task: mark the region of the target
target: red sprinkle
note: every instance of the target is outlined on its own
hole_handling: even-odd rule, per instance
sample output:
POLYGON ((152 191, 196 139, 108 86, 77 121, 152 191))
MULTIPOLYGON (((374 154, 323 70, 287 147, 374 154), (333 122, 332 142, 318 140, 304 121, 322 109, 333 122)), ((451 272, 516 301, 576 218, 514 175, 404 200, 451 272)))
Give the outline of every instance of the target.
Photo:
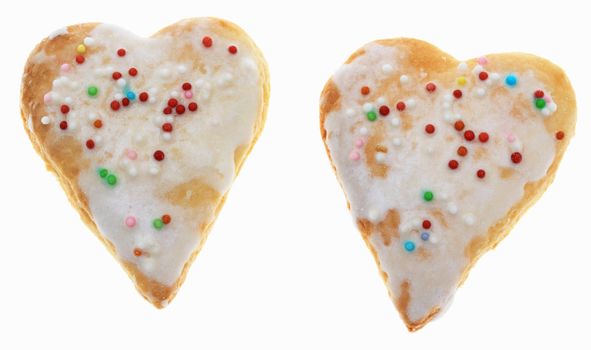
POLYGON ((537 98, 543 98, 545 94, 544 93, 542 90, 536 90, 534 93, 534 97, 537 98))
POLYGON ((471 141, 474 140, 475 136, 475 134, 472 130, 468 130, 464 132, 464 137, 467 141, 471 141))
POLYGON ((139 95, 139 100, 142 102, 146 102, 148 100, 149 96, 150 95, 146 92, 141 92, 139 95))
POLYGON ((115 80, 117 80, 121 78, 122 76, 123 75, 119 72, 115 72, 112 74, 112 78, 115 80))
POLYGON ((479 169, 476 174, 478 178, 482 178, 481 179, 485 177, 486 175, 486 174, 485 170, 481 169, 479 169))
POLYGON ((424 220, 422 223, 422 227, 425 229, 427 229, 431 228, 432 225, 430 221, 428 220, 424 220))
POLYGON ((232 45, 228 47, 228 52, 231 54, 236 54, 237 52, 237 47, 233 45, 232 45))
POLYGON ((171 221, 171 216, 167 214, 166 214, 162 216, 161 219, 164 224, 169 224, 171 221))
POLYGON ((167 103, 169 105, 167 106, 173 107, 177 106, 178 102, 178 100, 174 98, 170 98, 172 99, 169 99, 167 103))
POLYGON ((370 88, 367 86, 363 86, 360 90, 361 94, 364 95, 368 95, 370 92, 370 88))
POLYGON ((117 50, 117 55, 121 57, 125 56, 126 54, 126 50, 122 48, 121 48, 117 50))
POLYGON ((188 104, 188 109, 193 112, 198 110, 198 104, 194 102, 192 102, 188 104))
POLYGON ((450 160, 448 164, 449 168, 452 169, 457 169, 459 165, 459 162, 456 160, 450 160))
POLYGON ((154 152, 153 156, 157 161, 161 161, 164 160, 165 156, 164 152, 160 150, 158 150, 154 152))
POLYGON ((172 132, 173 128, 172 124, 170 123, 164 123, 162 126, 162 130, 165 132, 172 132))
POLYGON ((484 71, 479 73, 479 78, 482 82, 483 81, 487 80, 489 75, 488 74, 488 73, 484 71))
POLYGON ((89 149, 93 149, 95 147, 95 143, 92 139, 88 139, 86 142, 86 147, 89 149))
POLYGON ((461 90, 458 89, 453 91, 453 95, 456 99, 460 99, 461 98, 463 94, 461 90))
POLYGON ((122 102, 122 105, 126 107, 127 106, 130 104, 130 100, 126 97, 124 99, 123 97, 121 104, 122 102))
POLYGON ((164 114, 168 114, 167 115, 172 113, 172 108, 168 106, 164 108, 163 111, 164 114))
POLYGON ((454 128, 458 131, 462 131, 464 129, 465 125, 463 121, 459 120, 454 123, 454 128))
POLYGON ((458 155, 463 157, 467 155, 468 154, 468 150, 465 146, 461 146, 457 149, 457 153, 458 155))
POLYGON ((564 138, 565 134, 563 131, 560 131, 556 132, 555 136, 557 140, 562 140, 564 138))
POLYGON ((515 152, 511 154, 511 159, 513 163, 518 164, 522 161, 522 154, 519 152, 515 152))
POLYGON ((212 38, 208 36, 204 36, 202 39, 202 45, 208 48, 212 46, 213 42, 212 38))
POLYGON ((398 111, 402 111, 405 110, 406 106, 404 102, 402 101, 401 101, 396 104, 396 107, 398 111))
POLYGON ((191 90, 192 86, 190 83, 186 82, 182 84, 182 89, 186 91, 191 90))
POLYGON ((488 133, 485 132, 481 132, 478 137, 480 142, 485 143, 489 140, 489 136, 488 133))
POLYGON ((434 92, 436 89, 436 85, 434 83, 430 82, 426 84, 426 90, 430 93, 434 92))
POLYGON ((425 132, 429 134, 433 134, 435 131, 435 126, 431 124, 427 124, 425 127, 425 132))
POLYGON ((68 124, 67 121, 61 121, 59 125, 59 126, 61 130, 66 130, 68 128, 68 124))
POLYGON ((63 114, 67 114, 70 110, 69 106, 67 105, 62 105, 60 106, 60 110, 63 114))
POLYGON ((128 71, 129 75, 132 76, 136 76, 138 72, 136 68, 135 67, 131 67, 128 71))
POLYGON ((179 116, 180 115, 184 114, 185 110, 185 106, 181 104, 176 106, 176 112, 179 116))
POLYGON ((115 100, 113 101, 112 101, 110 105, 111 109, 115 111, 118 110, 119 110, 120 106, 121 106, 119 102, 115 100))
POLYGON ((389 107, 384 105, 382 105, 381 107, 380 105, 379 111, 380 115, 385 116, 389 115, 390 111, 389 107))
POLYGON ((81 64, 85 62, 85 57, 81 55, 77 55, 75 59, 78 64, 81 64))

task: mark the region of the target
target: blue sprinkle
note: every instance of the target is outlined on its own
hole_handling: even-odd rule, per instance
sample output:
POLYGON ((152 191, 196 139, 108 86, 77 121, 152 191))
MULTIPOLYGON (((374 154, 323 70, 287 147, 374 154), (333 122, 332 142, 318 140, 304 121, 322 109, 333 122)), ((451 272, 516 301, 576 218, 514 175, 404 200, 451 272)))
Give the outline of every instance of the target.
POLYGON ((130 100, 135 100, 136 96, 136 94, 132 91, 128 91, 126 94, 127 98, 130 100))
POLYGON ((505 82, 508 86, 512 87, 516 85, 518 81, 517 77, 513 74, 510 74, 505 78, 505 82))
POLYGON ((421 238, 423 241, 427 241, 429 239, 430 235, 428 232, 424 232, 421 234, 421 238))
POLYGON ((415 243, 411 241, 405 241, 404 244, 404 249, 408 252, 413 252, 415 249, 415 243))

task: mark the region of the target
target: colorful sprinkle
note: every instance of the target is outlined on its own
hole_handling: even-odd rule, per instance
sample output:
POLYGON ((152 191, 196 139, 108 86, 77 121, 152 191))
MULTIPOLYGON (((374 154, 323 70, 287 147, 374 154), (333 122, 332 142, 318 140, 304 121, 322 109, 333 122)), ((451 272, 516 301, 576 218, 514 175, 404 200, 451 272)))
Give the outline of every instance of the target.
POLYGON ((165 156, 164 152, 160 150, 158 150, 154 152, 153 156, 155 160, 160 161, 164 160, 165 156))
POLYGON ((373 122, 374 121, 377 119, 377 115, 376 115, 375 111, 368 111, 366 115, 368 120, 373 122))
POLYGON ((433 134, 435 131, 435 126, 432 124, 427 124, 425 127, 425 132, 428 134, 433 134))
POLYGON ((463 76, 461 76, 456 79, 456 83, 461 86, 464 86, 465 85, 467 81, 465 77, 463 76))
POLYGON ((92 97, 96 96, 98 92, 98 88, 95 86, 89 86, 87 90, 87 94, 92 97))
POLYGON ((98 129, 100 129, 103 125, 102 121, 100 119, 96 119, 93 123, 93 126, 98 129))
POLYGON ((104 168, 100 168, 98 171, 98 175, 102 178, 106 178, 108 175, 108 170, 104 168))
POLYGON ((117 50, 117 55, 120 57, 124 57, 126 54, 126 50, 123 48, 121 48, 117 50))
POLYGON ((483 81, 487 80, 489 76, 487 72, 483 71, 479 73, 479 76, 478 74, 480 80, 483 81))
POLYGON ((506 76, 505 81, 506 85, 512 87, 516 85, 518 81, 517 77, 513 74, 510 74, 506 76))
POLYGON ((463 94, 461 90, 457 89, 453 91, 453 95, 456 99, 460 99, 461 98, 463 94))
POLYGON ((125 220, 125 225, 130 228, 134 227, 136 225, 137 221, 135 217, 133 216, 127 216, 125 220))
POLYGON ((95 144, 94 140, 90 139, 89 138, 86 142, 86 147, 89 149, 93 149, 95 146, 95 144))
POLYGON ((563 131, 560 131, 556 132, 555 136, 557 140, 562 140, 564 138, 565 134, 563 131))
POLYGON ((475 136, 475 134, 472 130, 468 130, 464 132, 464 137, 467 141, 471 141, 474 140, 475 136))
POLYGON ((428 84, 427 82, 425 89, 426 87, 426 90, 430 93, 434 92, 436 89, 436 85, 434 83, 430 82, 428 84))
POLYGON ((133 252, 136 257, 140 257, 143 253, 141 249, 137 248, 136 247, 133 251, 133 252))
POLYGON ((370 92, 370 88, 367 86, 363 86, 360 90, 361 94, 364 95, 368 95, 370 92))
POLYGON ((535 104, 536 108, 541 109, 543 109, 546 105, 546 101, 542 98, 538 98, 535 100, 535 104))
POLYGON ((396 104, 396 109, 399 111, 404 111, 406 107, 406 104, 402 101, 401 101, 396 104))
POLYGON ((138 70, 134 67, 132 67, 128 70, 128 74, 131 76, 136 76, 138 74, 138 70))
POLYGON ((111 186, 113 186, 117 183, 117 179, 116 175, 112 174, 108 174, 106 178, 107 183, 111 186))
POLYGON ((198 104, 194 102, 192 102, 188 104, 188 109, 193 112, 198 110, 198 104))
POLYGON ((536 90, 534 93, 534 98, 540 99, 538 98, 544 98, 545 93, 541 90, 536 90))
POLYGON ((113 72, 112 75, 113 80, 120 80, 118 79, 122 78, 122 74, 119 72, 113 72))
POLYGON ((233 55, 237 53, 237 51, 238 51, 236 46, 232 45, 228 47, 228 52, 233 55))
POLYGON ((421 234, 421 238, 423 241, 427 241, 430 237, 430 234, 427 232, 422 232, 421 234))
POLYGON ((68 105, 61 105, 60 108, 61 113, 65 115, 66 114, 70 111, 70 109, 68 105))
POLYGON ((468 153, 468 149, 464 146, 460 146, 459 148, 458 146, 457 153, 458 155, 463 157, 467 155, 468 153))
POLYGON ((139 95, 139 100, 142 102, 146 102, 148 100, 149 96, 147 92, 141 92, 139 95))
POLYGON ((422 225, 423 228, 426 229, 430 229, 432 225, 430 221, 428 220, 423 220, 422 225))
POLYGON ((136 95, 133 91, 129 91, 126 93, 126 97, 130 100, 132 100, 132 101, 136 99, 136 95))
POLYGON ((455 130, 460 131, 464 130, 465 124, 463 121, 459 120, 455 122, 454 125, 455 130))
POLYGON ((204 36, 202 39, 202 43, 204 47, 208 48, 212 46, 213 44, 213 40, 212 38, 208 36, 204 36))
POLYGON ((434 195, 432 191, 425 191, 423 194, 423 199, 428 202, 432 201, 434 199, 434 195))
POLYGON ((76 49, 77 53, 82 54, 84 54, 86 52, 86 48, 85 45, 81 44, 79 44, 76 49))
POLYGON ((166 225, 170 224, 171 220, 171 216, 167 214, 164 214, 161 219, 164 224, 166 225))
POLYGON ((384 105, 381 105, 379 109, 379 113, 380 115, 385 117, 385 116, 389 115, 390 111, 390 108, 388 106, 384 105))
POLYGON ((360 153, 358 151, 354 150, 349 154, 349 159, 355 161, 359 160, 360 158, 360 153))
POLYGON ((459 165, 459 162, 456 160, 450 160, 448 163, 448 167, 453 170, 457 169, 459 165))
POLYGON ((75 59, 75 61, 79 64, 83 64, 85 60, 84 56, 80 55, 77 55, 75 59))
POLYGON ((154 219, 152 223, 154 228, 158 230, 160 230, 163 226, 163 222, 161 218, 156 218, 158 219, 154 219))
POLYGON ((412 252, 414 251, 416 247, 414 242, 410 241, 405 241, 404 244, 404 249, 408 252, 412 252))
POLYGON ((476 173, 477 177, 481 179, 485 177, 486 175, 486 174, 485 170, 481 169, 479 169, 476 173))
POLYGON ((173 128, 172 124, 170 123, 164 123, 162 126, 162 130, 165 132, 172 132, 173 128))
POLYGON ((485 132, 481 132, 478 137, 480 142, 484 143, 488 142, 489 138, 489 137, 488 133, 485 132))
POLYGON ((522 161, 522 154, 519 152, 515 152, 511 154, 511 159, 513 163, 518 164, 522 161))
POLYGON ((68 122, 66 121, 61 121, 59 125, 60 129, 62 130, 66 130, 68 127, 68 122))

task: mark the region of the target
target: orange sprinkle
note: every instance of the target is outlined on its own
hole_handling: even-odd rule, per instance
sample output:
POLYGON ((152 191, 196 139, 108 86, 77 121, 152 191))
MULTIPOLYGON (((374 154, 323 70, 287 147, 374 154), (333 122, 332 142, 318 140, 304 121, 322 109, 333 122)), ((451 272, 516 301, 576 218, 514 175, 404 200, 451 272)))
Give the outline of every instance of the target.
POLYGON ((161 219, 164 224, 169 224, 171 221, 171 216, 167 214, 163 215, 161 219))
POLYGON ((101 120, 100 119, 96 119, 98 120, 95 120, 93 124, 96 129, 97 127, 97 129, 102 127, 103 124, 101 120))
POLYGON ((370 92, 370 88, 367 86, 363 86, 360 91, 362 95, 368 95, 370 92))
POLYGON ((141 249, 137 248, 135 248, 133 252, 136 257, 138 257, 142 255, 143 253, 141 249))

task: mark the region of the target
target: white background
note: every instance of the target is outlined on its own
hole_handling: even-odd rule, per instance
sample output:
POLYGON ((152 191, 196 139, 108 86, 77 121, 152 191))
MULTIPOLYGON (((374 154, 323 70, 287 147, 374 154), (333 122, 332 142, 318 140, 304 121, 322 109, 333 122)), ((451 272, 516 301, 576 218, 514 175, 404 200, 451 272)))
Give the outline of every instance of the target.
POLYGON ((479 349, 559 347, 589 349, 591 240, 589 213, 590 89, 588 10, 565 1, 491 1, 477 2, 359 1, 350 6, 315 2, 314 7, 299 1, 266 5, 252 1, 142 1, 50 1, 35 3, 28 1, 3 1, 0 8, 1 62, 0 66, 1 126, 0 326, 0 349, 149 349, 154 348, 177 349, 397 349, 432 348, 479 349), (372 258, 350 218, 343 195, 325 155, 318 128, 318 97, 325 81, 353 51, 370 40, 407 35, 429 41, 462 60, 491 52, 522 51, 544 56, 566 69, 578 96, 579 120, 576 136, 566 154, 554 184, 516 226, 511 235, 477 264, 446 314, 417 333, 408 333, 387 295, 372 258), (249 33, 262 50, 270 66, 272 91, 267 126, 239 176, 204 248, 177 297, 166 310, 157 310, 140 297, 121 268, 78 218, 58 184, 31 147, 20 120, 18 95, 21 75, 26 58, 37 42, 63 25, 96 21, 114 23, 146 36, 164 26, 190 16, 215 16, 232 20, 249 33))

